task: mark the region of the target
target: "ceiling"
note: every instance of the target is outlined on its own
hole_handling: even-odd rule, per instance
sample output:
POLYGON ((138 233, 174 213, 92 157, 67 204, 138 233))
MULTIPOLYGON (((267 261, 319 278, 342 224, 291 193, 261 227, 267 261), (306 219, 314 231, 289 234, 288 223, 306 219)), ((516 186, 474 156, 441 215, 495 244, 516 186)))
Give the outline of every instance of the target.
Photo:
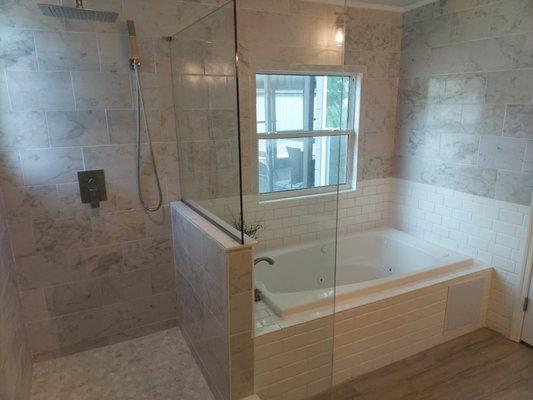
POLYGON ((369 3, 383 5, 402 7, 407 7, 412 6, 418 3, 421 3, 421 0, 362 0, 366 3, 369 3))
POLYGON ((345 1, 349 6, 362 7, 390 10, 397 11, 407 11, 430 3, 437 0, 306 0, 307 1, 336 4, 345 4, 345 1))

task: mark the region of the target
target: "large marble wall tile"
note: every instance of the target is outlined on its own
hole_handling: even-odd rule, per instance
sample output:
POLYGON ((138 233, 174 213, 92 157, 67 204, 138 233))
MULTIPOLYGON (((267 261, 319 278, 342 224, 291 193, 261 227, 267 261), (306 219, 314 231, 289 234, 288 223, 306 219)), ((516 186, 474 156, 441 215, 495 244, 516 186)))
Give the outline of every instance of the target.
POLYGON ((480 74, 470 74, 466 75, 455 75, 446 78, 445 83, 446 87, 443 102, 451 104, 475 104, 482 103, 485 93, 485 89, 487 80, 485 76, 480 74))
POLYGON ((100 284, 102 295, 102 300, 104 304, 111 304, 140 298, 150 296, 152 293, 151 278, 150 271, 143 270, 111 276, 102 279, 100 284))
POLYGON ((479 147, 479 137, 474 135, 452 134, 441 134, 440 152, 440 156, 444 161, 462 164, 474 164, 477 162, 477 158, 479 147))
POLYGON ((463 132, 467 134, 488 135, 498 136, 502 134, 502 129, 505 112, 505 106, 497 105, 489 105, 478 104, 474 105, 462 105, 462 119, 461 123, 463 132))
MULTIPOLYGON (((462 132, 462 123, 461 119, 462 113, 462 106, 458 105, 429 105, 425 111, 426 116, 425 127, 428 132, 453 134, 462 132)), ((402 118, 406 118, 403 115, 402 118)))
POLYGON ((72 182, 77 181, 77 172, 84 169, 82 156, 80 148, 57 148, 53 149, 25 150, 20 152, 21 165, 25 184, 30 185, 48 184, 72 182))
POLYGON ((135 175, 135 150, 133 145, 115 145, 111 146, 85 147, 83 150, 86 169, 104 169, 106 173, 106 177, 110 179, 114 179, 130 177, 135 175))
POLYGON ((130 75, 125 73, 82 72, 73 72, 73 85, 77 109, 84 109, 123 108, 130 108, 132 105, 132 98, 130 82, 130 75))
MULTIPOLYGON (((147 108, 169 108, 174 107, 172 93, 172 88, 168 81, 168 77, 164 75, 147 73, 141 73, 141 82, 143 93, 144 102, 147 108)), ((134 96, 136 96, 136 89, 133 85, 134 91, 134 96)))
POLYGON ((0 70, 37 70, 37 63, 35 53, 35 46, 32 32, 5 28, 0 28, 0 70))
POLYGON ((107 144, 109 141, 107 131, 106 115, 104 111, 56 111, 46 113, 48 126, 50 133, 50 141, 52 146, 60 147, 107 144))
POLYGON ((55 185, 50 186, 29 186, 19 187, 5 186, 3 192, 3 197, 7 214, 7 218, 10 223, 24 222, 38 219, 59 217, 59 203, 58 194, 55 185))
POLYGON ((13 108, 19 110, 55 110, 59 109, 68 110, 73 110, 75 106, 70 72, 43 72, 9 71, 7 74, 9 94, 13 108))
POLYGON ((91 220, 87 217, 76 217, 74 218, 63 218, 47 220, 38 220, 33 223, 33 235, 35 242, 36 250, 40 252, 63 251, 86 247, 90 247, 93 243, 93 232, 91 226, 91 220))
POLYGON ((524 171, 527 172, 533 172, 533 140, 528 140, 527 142, 524 159, 524 171))
POLYGON ((417 47, 425 47, 423 46, 435 47, 445 45, 450 43, 451 32, 452 28, 452 20, 450 16, 443 16, 432 20, 421 21, 416 23, 405 25, 403 29, 402 44, 402 50, 417 47))
POLYGON ((31 148, 48 147, 49 143, 48 132, 45 115, 43 112, 32 111, 6 112, 0 111, 0 121, 2 122, 0 126, 0 147, 11 148, 31 148))
POLYGON ((19 293, 22 308, 24 316, 26 323, 30 323, 35 321, 47 319, 49 318, 44 291, 43 289, 34 289, 36 290, 23 291, 19 293))
POLYGON ((531 205, 533 185, 533 173, 529 172, 521 172, 499 171, 496 186, 496 193, 495 198, 499 200, 511 202, 528 206, 531 205))
POLYGON ((102 245, 124 241, 140 239, 144 237, 146 233, 145 225, 143 217, 143 212, 139 210, 125 211, 116 213, 104 212, 91 217, 92 230, 88 233, 93 235, 93 243, 102 245))
POLYGON ((479 153, 479 165, 483 167, 520 171, 524 160, 524 153, 527 141, 518 139, 487 136, 481 138, 479 153))
POLYGON ((487 103, 497 103, 501 104, 508 103, 514 104, 529 103, 533 103, 533 70, 523 70, 519 71, 512 71, 496 72, 487 74, 487 90, 485 99, 487 103))
POLYGON ((78 71, 98 71, 100 68, 98 50, 96 40, 96 35, 84 33, 35 31, 35 44, 39 68, 40 70, 49 71, 63 71, 67 70, 78 71))
POLYGON ((37 252, 35 240, 33 236, 32 224, 28 222, 24 222, 26 223, 12 224, 9 227, 9 236, 10 236, 13 253, 15 258, 35 255, 37 252))
POLYGON ((124 262, 126 270, 132 270, 155 267, 159 265, 164 265, 172 263, 172 255, 171 242, 169 237, 157 237, 159 238, 142 239, 144 240, 128 242, 123 244, 124 262))
POLYGON ((157 293, 166 292, 174 290, 176 286, 174 269, 172 264, 166 264, 159 266, 155 267, 150 270, 150 278, 152 290, 152 293, 157 294, 157 293))
POLYGON ((503 131, 504 136, 509 136, 519 138, 533 139, 533 105, 508 105, 503 131))
MULTIPOLYGON (((136 142, 136 126, 137 122, 136 111, 132 110, 108 110, 107 113, 110 140, 111 144, 132 144, 136 142)), ((153 141, 161 141, 162 139, 160 110, 156 109, 148 109, 146 111, 149 130, 153 141)), ((141 141, 145 143, 147 142, 147 135, 145 131, 145 126, 144 115, 141 113, 141 141)))
POLYGON ((2 71, 0 71, 0 110, 11 110, 11 106, 9 96, 8 90, 6 73, 2 71))
POLYGON ((46 300, 49 313, 53 316, 57 316, 94 308, 100 306, 102 302, 102 296, 98 281, 87 281, 83 282, 71 283, 65 285, 46 288, 45 293, 46 300))
POLYGON ((118 274, 124 271, 124 266, 122 250, 120 245, 110 245, 67 252, 66 254, 67 261, 71 269, 84 278, 88 279, 118 274))

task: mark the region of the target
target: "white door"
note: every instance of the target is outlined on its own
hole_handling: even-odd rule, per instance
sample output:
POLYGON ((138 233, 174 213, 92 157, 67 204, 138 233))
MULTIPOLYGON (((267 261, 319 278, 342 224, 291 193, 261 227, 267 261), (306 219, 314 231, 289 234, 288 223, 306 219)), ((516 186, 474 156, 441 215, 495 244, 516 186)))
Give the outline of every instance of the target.
POLYGON ((528 307, 525 315, 522 332, 522 340, 528 344, 533 346, 533 275, 532 277, 532 281, 530 285, 528 297, 529 301, 528 302, 528 307))

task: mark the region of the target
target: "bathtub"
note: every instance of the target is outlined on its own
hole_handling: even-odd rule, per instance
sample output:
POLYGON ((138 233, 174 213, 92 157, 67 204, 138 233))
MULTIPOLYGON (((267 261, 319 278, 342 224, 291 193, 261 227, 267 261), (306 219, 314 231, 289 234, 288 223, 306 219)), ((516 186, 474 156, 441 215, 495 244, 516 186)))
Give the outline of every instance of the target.
POLYGON ((255 286, 261 293, 262 300, 281 318, 300 312, 333 307, 334 302, 340 302, 370 293, 419 281, 467 267, 472 266, 473 259, 439 246, 434 245, 392 228, 382 228, 344 236, 338 237, 336 252, 334 240, 321 240, 260 253, 256 256, 268 256, 275 260, 275 264, 271 266, 264 262, 258 264, 255 269, 255 286))

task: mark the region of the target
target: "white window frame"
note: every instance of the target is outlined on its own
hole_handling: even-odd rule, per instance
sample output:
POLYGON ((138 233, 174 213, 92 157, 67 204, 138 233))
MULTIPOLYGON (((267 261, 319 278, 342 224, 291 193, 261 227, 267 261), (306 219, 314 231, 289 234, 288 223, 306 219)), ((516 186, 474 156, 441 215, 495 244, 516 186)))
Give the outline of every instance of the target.
MULTIPOLYGON (((289 71, 283 70, 256 70, 253 74, 254 111, 253 115, 254 121, 254 129, 256 134, 257 148, 260 140, 266 139, 268 140, 313 137, 336 136, 348 136, 346 183, 339 185, 332 185, 301 189, 295 189, 263 193, 259 193, 262 201, 286 199, 296 199, 300 197, 305 197, 318 195, 335 193, 338 191, 348 191, 356 189, 357 167, 357 157, 361 103, 362 74, 358 72, 330 71, 309 71, 293 70, 289 71), (343 130, 288 131, 257 133, 257 116, 256 103, 257 105, 256 78, 257 75, 296 75, 303 76, 307 75, 324 76, 343 76, 350 77, 350 83, 348 115, 348 130, 343 130)), ((259 171, 257 170, 255 179, 259 180, 259 171)))

